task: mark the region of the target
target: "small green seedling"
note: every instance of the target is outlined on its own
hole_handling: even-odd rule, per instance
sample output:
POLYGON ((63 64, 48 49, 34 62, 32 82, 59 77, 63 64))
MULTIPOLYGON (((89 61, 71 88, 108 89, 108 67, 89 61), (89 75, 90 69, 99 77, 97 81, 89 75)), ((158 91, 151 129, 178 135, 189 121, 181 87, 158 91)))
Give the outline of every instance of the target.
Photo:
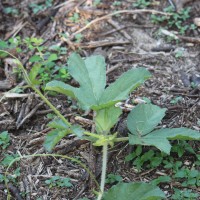
POLYGON ((113 174, 108 174, 106 181, 107 184, 111 184, 121 182, 123 180, 121 176, 113 174))
POLYGON ((50 187, 48 188, 57 187, 72 187, 72 184, 70 182, 70 178, 63 178, 59 176, 54 176, 49 179, 44 182, 50 187))
POLYGON ((43 4, 30 3, 29 7, 31 8, 34 14, 35 14, 48 8, 52 6, 52 4, 53 0, 45 0, 45 3, 43 4))
POLYGON ((9 146, 10 142, 10 137, 7 131, 2 131, 4 132, 0 133, 0 147, 3 149, 5 149, 9 146))
POLYGON ((138 0, 134 3, 133 4, 134 7, 143 9, 149 6, 150 4, 151 6, 151 1, 147 0, 138 0))
POLYGON ((167 16, 151 15, 151 19, 153 23, 160 24, 160 23, 164 24, 167 28, 174 28, 178 29, 179 32, 182 36, 188 30, 194 30, 196 28, 194 24, 189 25, 185 25, 185 21, 190 17, 189 12, 190 12, 190 8, 185 8, 180 11, 181 12, 176 12, 172 6, 170 6, 166 8, 163 10, 171 15, 167 16))

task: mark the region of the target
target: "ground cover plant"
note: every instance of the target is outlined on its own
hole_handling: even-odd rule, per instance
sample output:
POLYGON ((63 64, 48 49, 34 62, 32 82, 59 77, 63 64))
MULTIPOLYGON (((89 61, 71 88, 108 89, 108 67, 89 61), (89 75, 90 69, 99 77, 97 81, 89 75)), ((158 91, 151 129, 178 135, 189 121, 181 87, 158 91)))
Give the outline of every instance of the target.
POLYGON ((199 170, 200 162, 199 151, 200 112, 199 101, 199 35, 198 14, 199 2, 194 0, 172 1, 148 1, 144 0, 126 1, 85 0, 81 1, 48 0, 44 1, 21 1, 12 2, 6 1, 0 1, 1 20, 0 31, 0 65, 0 199, 32 199, 36 200, 55 199, 74 199, 78 200, 97 199, 152 199, 195 200, 199 198, 199 170))

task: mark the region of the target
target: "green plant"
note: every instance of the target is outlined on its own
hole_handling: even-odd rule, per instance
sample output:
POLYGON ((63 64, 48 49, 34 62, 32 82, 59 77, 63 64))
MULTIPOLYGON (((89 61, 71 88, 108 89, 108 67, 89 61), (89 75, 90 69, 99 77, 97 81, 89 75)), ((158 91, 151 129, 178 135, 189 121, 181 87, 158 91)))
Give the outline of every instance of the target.
POLYGON ((177 103, 182 101, 184 99, 180 96, 174 98, 169 102, 172 104, 177 104, 177 103))
POLYGON ((101 0, 94 0, 93 3, 94 6, 98 6, 101 2, 101 0))
POLYGON ((15 8, 11 7, 7 7, 3 9, 6 14, 17 15, 19 14, 19 10, 15 8))
POLYGON ((77 23, 78 22, 80 18, 79 14, 75 12, 72 17, 69 17, 69 20, 75 23, 77 23))
POLYGON ((181 200, 179 199, 184 200, 197 200, 199 196, 199 194, 195 193, 190 189, 185 190, 181 190, 177 188, 174 188, 174 194, 172 195, 172 199, 175 200, 181 200))
MULTIPOLYGON (((152 198, 156 199, 160 199, 165 197, 164 193, 155 185, 144 183, 120 183, 110 189, 104 193, 104 189, 106 176, 107 159, 108 145, 113 146, 116 142, 129 141, 129 145, 138 145, 155 146, 166 154, 170 153, 171 146, 168 140, 199 140, 200 136, 199 132, 186 128, 176 128, 174 129, 166 128, 154 130, 161 121, 165 114, 166 109, 162 109, 155 105, 149 104, 140 104, 133 109, 128 116, 127 122, 127 126, 129 130, 128 137, 117 137, 117 133, 112 133, 111 129, 117 122, 122 111, 114 105, 118 102, 126 99, 129 93, 142 84, 146 79, 150 77, 150 73, 146 69, 142 68, 132 69, 125 73, 113 83, 106 87, 106 66, 104 58, 101 56, 92 56, 83 60, 79 55, 74 53, 69 57, 68 64, 68 70, 70 74, 75 80, 79 82, 80 87, 76 88, 64 83, 60 81, 52 81, 46 85, 46 90, 58 92, 66 95, 77 100, 81 108, 86 111, 93 110, 94 114, 95 132, 89 132, 77 125, 72 125, 49 101, 38 89, 35 80, 41 66, 32 68, 28 75, 20 61, 15 58, 19 68, 22 70, 24 77, 29 87, 31 87, 55 113, 59 118, 48 124, 52 129, 48 134, 45 140, 44 147, 51 152, 55 145, 65 136, 72 133, 76 135, 80 138, 86 139, 92 142, 96 146, 103 146, 102 171, 100 189, 98 193, 98 200, 102 199, 106 200, 111 199, 148 199, 152 198), (140 191, 141 196, 135 191, 140 191)), ((49 155, 38 154, 37 156, 45 156, 49 155)), ((31 156, 22 156, 25 158, 31 156)), ((67 156, 61 156, 68 158, 67 156)))
POLYGON ((132 152, 132 153, 125 157, 125 161, 130 162, 128 161, 132 161, 132 163, 136 168, 139 171, 144 168, 151 169, 159 166, 167 155, 167 154, 161 152, 157 152, 154 150, 150 150, 144 153, 142 150, 142 146, 140 145, 139 144, 136 148, 136 150, 132 152))
POLYGON ((0 133, 0 147, 2 147, 2 149, 6 149, 9 145, 10 141, 10 137, 7 131, 2 131, 4 132, 0 133))
MULTIPOLYGON (((37 83, 42 85, 42 89, 46 83, 52 80, 57 80, 66 81, 70 79, 70 76, 68 72, 66 64, 61 64, 63 63, 59 62, 63 55, 66 55, 67 51, 67 48, 56 45, 50 46, 47 50, 47 47, 43 45, 44 41, 43 39, 39 38, 26 38, 23 40, 19 37, 15 38, 12 38, 7 41, 0 41, 0 49, 16 49, 18 54, 22 53, 23 54, 31 51, 36 53, 28 59, 31 66, 31 68, 38 68, 39 65, 41 65, 39 71, 38 76, 37 74, 38 79, 37 83)), ((19 71, 15 71, 19 76, 20 79, 20 75, 19 71)))
POLYGON ((123 3, 120 1, 114 1, 112 5, 115 6, 119 6, 123 3))
POLYGON ((72 183, 71 185, 70 180, 69 178, 63 178, 59 176, 54 176, 49 179, 44 182, 50 187, 48 188, 57 187, 72 187, 72 183))
POLYGON ((117 182, 121 182, 123 180, 121 176, 113 174, 108 174, 108 175, 105 182, 108 184, 112 184, 117 182))
POLYGON ((45 3, 43 4, 30 3, 29 7, 31 8, 34 14, 39 13, 37 12, 42 11, 52 6, 52 4, 53 0, 45 0, 45 3))
POLYGON ((163 10, 171 15, 165 16, 161 16, 152 14, 151 17, 152 22, 158 24, 162 23, 166 25, 167 28, 171 28, 173 27, 177 28, 180 34, 185 34, 185 31, 191 29, 189 30, 194 30, 196 28, 194 24, 188 25, 186 25, 184 24, 186 20, 190 17, 189 12, 190 12, 190 8, 186 8, 181 10, 180 12, 176 12, 172 6, 170 6, 166 8, 163 10))
POLYGON ((151 1, 145 0, 137 0, 134 4, 133 2, 133 6, 137 8, 143 8, 141 9, 148 7, 150 4, 151 6, 151 1))
POLYGON ((174 178, 178 179, 182 179, 182 186, 184 187, 191 186, 195 186, 199 187, 200 185, 200 175, 198 170, 191 169, 183 167, 184 168, 179 169, 179 170, 174 176, 174 178))

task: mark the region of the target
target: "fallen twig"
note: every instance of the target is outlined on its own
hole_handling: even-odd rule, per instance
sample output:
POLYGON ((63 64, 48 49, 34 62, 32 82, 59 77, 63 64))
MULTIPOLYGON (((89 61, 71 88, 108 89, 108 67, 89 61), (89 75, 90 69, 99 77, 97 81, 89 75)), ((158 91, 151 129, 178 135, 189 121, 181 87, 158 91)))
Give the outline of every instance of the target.
POLYGON ((172 14, 168 13, 162 12, 154 10, 143 9, 139 9, 137 10, 122 10, 111 13, 99 18, 95 19, 79 30, 77 31, 73 34, 72 34, 70 39, 73 39, 75 35, 82 32, 88 28, 95 23, 96 23, 103 20, 115 15, 121 14, 125 13, 130 14, 143 13, 141 12, 146 13, 158 14, 170 16, 172 14))

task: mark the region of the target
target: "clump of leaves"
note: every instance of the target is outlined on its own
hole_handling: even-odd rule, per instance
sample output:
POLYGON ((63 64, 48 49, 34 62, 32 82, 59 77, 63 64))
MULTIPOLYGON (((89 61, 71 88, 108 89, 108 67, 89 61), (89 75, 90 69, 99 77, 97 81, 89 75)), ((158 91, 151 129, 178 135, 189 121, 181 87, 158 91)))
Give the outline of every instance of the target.
POLYGON ((53 0, 44 0, 46 1, 42 4, 30 3, 29 7, 31 8, 34 14, 35 14, 48 8, 52 6, 52 4, 53 0))
POLYGON ((133 6, 137 8, 141 8, 142 9, 148 7, 150 5, 151 5, 152 2, 148 0, 137 0, 134 4, 133 2, 133 6))
POLYGON ((163 25, 164 23, 167 28, 174 28, 178 29, 179 33, 183 35, 184 33, 185 35, 186 30, 192 29, 192 30, 196 28, 194 24, 186 25, 185 26, 185 21, 190 17, 189 12, 190 12, 190 8, 185 8, 180 11, 181 12, 176 12, 172 6, 170 6, 166 8, 163 10, 171 15, 167 16, 161 16, 152 14, 151 17, 152 22, 158 24, 162 23, 163 25))
POLYGON ((0 133, 0 147, 2 147, 2 149, 5 149, 9 146, 10 142, 10 137, 8 133, 8 131, 2 131, 4 132, 0 133))
POLYGON ((121 182, 123 180, 121 176, 113 174, 108 174, 106 181, 106 183, 111 184, 118 182, 121 182))
MULTIPOLYGON (((0 49, 7 50, 11 49, 9 50, 15 49, 19 55, 23 54, 31 51, 36 53, 28 59, 29 63, 33 72, 37 69, 36 68, 39 70, 37 75, 38 79, 35 83, 37 82, 38 85, 41 84, 43 88, 46 83, 52 80, 57 80, 66 81, 70 79, 70 76, 68 72, 67 65, 60 62, 60 58, 62 58, 67 52, 67 48, 65 47, 61 47, 58 45, 53 45, 48 48, 47 47, 43 45, 44 41, 42 38, 26 38, 22 40, 20 37, 15 37, 17 38, 12 38, 7 41, 0 41, 0 49)), ((19 71, 16 72, 19 74, 19 71)))
POLYGON ((72 184, 70 182, 70 178, 63 178, 59 176, 54 176, 49 179, 44 182, 50 187, 48 188, 57 187, 72 187, 72 184))

